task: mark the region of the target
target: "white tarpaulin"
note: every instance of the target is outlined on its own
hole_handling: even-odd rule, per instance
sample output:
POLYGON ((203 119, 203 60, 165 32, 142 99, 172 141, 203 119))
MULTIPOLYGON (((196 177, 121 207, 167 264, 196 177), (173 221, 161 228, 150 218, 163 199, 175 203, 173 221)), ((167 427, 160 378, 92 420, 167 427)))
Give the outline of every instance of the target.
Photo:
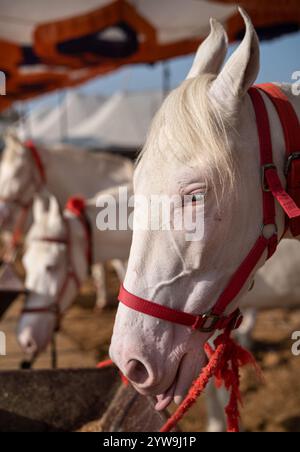
POLYGON ((17 127, 17 132, 21 139, 32 139, 38 141, 49 143, 54 142, 60 142, 66 140, 69 135, 69 131, 74 129, 92 115, 97 110, 101 107, 105 99, 101 96, 90 96, 78 93, 79 92, 69 91, 62 103, 53 108, 48 106, 38 108, 28 115, 25 120, 21 121, 17 127))
POLYGON ((91 117, 87 117, 85 121, 76 127, 69 130, 69 139, 72 143, 89 147, 104 148, 126 148, 137 149, 142 147, 145 141, 150 124, 163 99, 163 92, 142 92, 138 93, 120 92, 114 95, 103 104, 91 117))

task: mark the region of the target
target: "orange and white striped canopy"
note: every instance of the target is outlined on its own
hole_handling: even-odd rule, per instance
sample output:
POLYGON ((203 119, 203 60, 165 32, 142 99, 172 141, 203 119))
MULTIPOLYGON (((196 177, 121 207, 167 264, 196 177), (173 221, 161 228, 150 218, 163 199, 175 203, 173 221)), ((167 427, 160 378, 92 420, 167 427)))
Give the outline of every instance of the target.
MULTIPOLYGON (((236 8, 237 3, 227 0, 70 0, 0 0, 0 70, 6 74, 6 96, 0 96, 0 110, 8 106, 14 101, 30 98, 52 90, 79 84, 89 79, 116 69, 126 64, 151 63, 194 52, 209 30, 209 17, 215 17, 226 26, 231 42, 241 37, 244 27, 236 8)), ((247 9, 261 37, 268 38, 299 29, 300 25, 300 0, 242 0, 238 3, 247 9)))

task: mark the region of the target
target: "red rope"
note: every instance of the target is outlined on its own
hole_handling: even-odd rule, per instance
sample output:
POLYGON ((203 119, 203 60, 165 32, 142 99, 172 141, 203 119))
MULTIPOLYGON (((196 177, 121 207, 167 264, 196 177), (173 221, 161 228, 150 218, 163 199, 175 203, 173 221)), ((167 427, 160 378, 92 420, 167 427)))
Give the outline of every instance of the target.
POLYGON ((196 401, 206 387, 211 378, 215 377, 217 386, 225 385, 226 389, 230 391, 230 401, 225 409, 227 417, 227 432, 239 432, 239 404, 241 401, 241 396, 239 386, 239 368, 247 364, 251 364, 255 367, 256 371, 260 374, 258 367, 252 354, 236 343, 230 336, 230 332, 225 332, 214 341, 215 349, 206 343, 205 350, 208 355, 209 359, 207 366, 203 368, 200 374, 191 387, 186 397, 174 413, 162 427, 160 432, 168 432, 172 430, 196 401))
POLYGON ((6 263, 11 263, 12 265, 15 261, 18 249, 21 243, 22 235, 27 218, 29 207, 23 206, 21 210, 20 214, 15 225, 11 239, 4 250, 4 254, 3 259, 6 263))
MULTIPOLYGON (((160 430, 160 432, 170 432, 179 422, 202 393, 213 376, 216 384, 219 389, 224 383, 225 388, 230 392, 230 397, 229 402, 225 409, 227 420, 227 432, 239 432, 239 421, 240 417, 239 410, 239 406, 242 402, 240 390, 240 382, 239 369, 247 364, 251 364, 254 368, 258 376, 262 379, 262 375, 253 355, 234 341, 230 336, 230 331, 226 331, 217 338, 214 342, 215 349, 207 343, 205 346, 205 351, 209 359, 208 363, 202 370, 200 374, 191 387, 186 397, 177 409, 160 430)), ((106 360, 97 364, 97 368, 106 368, 115 364, 110 360, 106 360)), ((129 384, 127 378, 120 372, 121 379, 124 384, 129 384)))
POLYGON ((15 250, 18 246, 20 243, 22 235, 27 218, 30 205, 27 206, 22 208, 21 212, 16 225, 13 232, 12 241, 12 248, 15 250))
MULTIPOLYGON (((114 366, 114 364, 112 360, 108 359, 98 363, 96 367, 96 368, 101 369, 109 367, 114 366)), ((128 385, 129 383, 128 379, 119 371, 120 376, 121 380, 124 385, 128 385)))
POLYGON ((114 365, 114 362, 113 364, 112 360, 109 359, 98 363, 96 367, 100 369, 110 367, 114 365))

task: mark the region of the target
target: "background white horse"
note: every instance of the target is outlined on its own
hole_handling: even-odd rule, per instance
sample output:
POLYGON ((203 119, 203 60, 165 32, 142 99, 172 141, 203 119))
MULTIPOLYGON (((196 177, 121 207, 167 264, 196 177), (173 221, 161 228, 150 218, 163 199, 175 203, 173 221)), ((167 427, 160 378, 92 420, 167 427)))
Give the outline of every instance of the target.
MULTIPOLYGON (((240 343, 248 348, 252 347, 252 333, 255 323, 257 311, 262 310, 266 310, 277 307, 286 309, 299 308, 300 304, 300 243, 296 240, 285 239, 279 245, 276 253, 257 273, 255 277, 255 284, 252 290, 245 294, 240 301, 240 305, 245 315, 244 322, 236 334, 240 343)), ((207 404, 208 424, 207 428, 209 432, 226 432, 226 421, 224 413, 224 408, 228 402, 228 396, 227 391, 222 388, 217 391, 212 381, 207 390, 207 404)))
MULTIPOLYGON (((210 310, 234 273, 255 242, 261 230, 262 208, 260 159, 257 126, 252 104, 247 92, 255 81, 259 71, 259 44, 257 36, 249 17, 241 10, 246 26, 246 33, 242 42, 221 70, 227 47, 227 36, 222 26, 213 21, 211 34, 207 41, 200 47, 187 80, 169 95, 155 118, 145 147, 135 173, 135 194, 149 196, 154 194, 178 196, 190 195, 195 213, 203 208, 203 195, 205 199, 204 226, 205 233, 203 240, 190 242, 185 240, 186 230, 135 231, 124 285, 129 292, 162 305, 192 313, 202 313, 210 310)), ((180 403, 207 360, 203 348, 210 335, 195 331, 136 312, 120 303, 110 350, 111 357, 140 393, 158 396, 157 409, 164 409, 173 400, 180 403)), ((280 176, 284 182, 284 168, 285 148, 282 130, 275 109, 267 102, 269 117, 271 122, 274 157, 280 176)), ((300 115, 300 100, 293 97, 290 85, 282 87, 300 115)), ((281 209, 277 209, 277 221, 279 237, 284 233, 284 214, 281 209)), ((231 307, 232 311, 251 283, 250 278, 231 307)), ((182 201, 174 208, 185 211, 186 206, 182 201)), ((264 264, 267 256, 264 254, 256 269, 264 264)))
MULTIPOLYGON (((73 279, 69 278, 70 262, 80 284, 84 282, 88 276, 87 247, 86 232, 79 218, 66 209, 62 217, 56 198, 52 196, 48 207, 45 206, 44 200, 37 199, 34 204, 34 222, 28 235, 23 262, 26 272, 25 288, 30 292, 25 302, 25 309, 45 308, 50 307, 50 312, 26 312, 21 315, 18 327, 18 340, 24 353, 30 356, 36 355, 45 349, 53 336, 58 319, 54 307, 58 307, 59 314, 63 314, 73 301, 79 290, 73 279), (60 292, 66 281, 67 283, 64 292, 60 292), (61 242, 68 240, 69 244, 61 242)), ((85 212, 92 229, 92 251, 94 263, 102 263, 109 260, 127 261, 132 235, 130 230, 119 231, 109 230, 99 230, 96 225, 96 219, 100 209, 96 207, 96 202, 104 201, 109 197, 115 197, 117 209, 122 208, 123 201, 116 197, 117 189, 112 189, 100 193, 94 198, 88 201, 85 212)), ((128 185, 128 192, 133 191, 128 185)))
MULTIPOLYGON (((5 148, 0 167, 0 220, 2 217, 2 230, 12 230, 20 213, 20 205, 30 205, 33 201, 33 197, 45 189, 56 197, 62 211, 68 198, 74 195, 79 195, 90 198, 100 191, 108 188, 131 183, 133 175, 133 163, 128 159, 106 153, 94 153, 64 145, 58 145, 52 148, 38 147, 36 149, 45 172, 46 179, 43 185, 38 167, 30 152, 14 133, 8 133, 5 138, 5 148)), ((106 292, 104 268, 102 265, 97 265, 92 268, 97 291, 97 306, 101 308, 106 304, 106 292)), ((121 266, 115 261, 115 267, 118 272, 121 266)), ((29 220, 27 227, 31 226, 29 220)))

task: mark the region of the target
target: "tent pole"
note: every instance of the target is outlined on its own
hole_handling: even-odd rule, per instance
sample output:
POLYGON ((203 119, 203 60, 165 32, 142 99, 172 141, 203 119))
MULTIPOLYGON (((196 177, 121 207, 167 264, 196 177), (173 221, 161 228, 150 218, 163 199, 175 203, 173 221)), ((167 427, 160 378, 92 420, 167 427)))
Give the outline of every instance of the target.
POLYGON ((25 121, 25 116, 27 115, 24 115, 24 122, 27 122, 28 130, 28 134, 30 139, 32 140, 34 139, 32 131, 32 130, 31 113, 30 113, 32 110, 32 106, 28 105, 28 119, 29 120, 25 121))
POLYGON ((65 135, 64 133, 65 138, 68 138, 68 106, 67 91, 65 91, 66 102, 65 105, 66 106, 65 111, 65 122, 64 127, 65 131, 64 129, 65 135))
POLYGON ((68 125, 67 108, 67 104, 63 102, 66 94, 66 91, 60 90, 62 91, 58 91, 58 102, 61 110, 60 121, 60 127, 61 141, 62 143, 63 139, 67 137, 68 131, 68 125), (65 104, 65 108, 64 110, 64 106, 65 104))
POLYGON ((164 63, 163 61, 163 94, 164 98, 168 95, 171 89, 171 72, 170 68, 169 61, 165 61, 164 63))
MULTIPOLYGON (((33 138, 31 133, 30 120, 26 121, 26 110, 25 103, 19 102, 19 104, 17 108, 19 117, 19 120, 24 133, 24 137, 27 139, 31 139, 33 138)), ((28 119, 29 117, 31 115, 28 115, 28 119)))

